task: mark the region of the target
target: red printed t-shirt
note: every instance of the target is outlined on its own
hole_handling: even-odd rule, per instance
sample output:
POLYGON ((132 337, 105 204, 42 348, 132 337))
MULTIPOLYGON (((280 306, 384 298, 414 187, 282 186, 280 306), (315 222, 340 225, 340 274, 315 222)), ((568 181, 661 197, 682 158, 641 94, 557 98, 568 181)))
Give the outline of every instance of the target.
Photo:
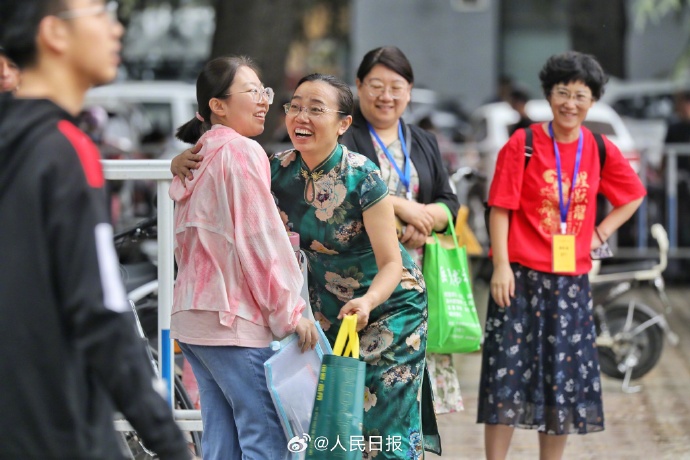
MULTIPOLYGON (((532 124, 534 152, 526 170, 524 153, 525 137, 524 129, 516 131, 499 153, 489 196, 489 205, 511 210, 508 244, 509 260, 542 272, 552 272, 552 235, 560 231, 560 217, 557 172, 553 142, 541 124, 532 124)), ((564 198, 571 197, 567 218, 567 232, 576 235, 576 274, 586 274, 591 268, 590 248, 596 217, 596 195, 601 192, 615 207, 628 203, 647 194, 640 180, 618 148, 604 137, 606 148, 606 161, 601 174, 598 149, 594 135, 583 126, 583 147, 580 167, 574 193, 570 194, 578 141, 557 144, 561 158, 563 191, 564 198)))

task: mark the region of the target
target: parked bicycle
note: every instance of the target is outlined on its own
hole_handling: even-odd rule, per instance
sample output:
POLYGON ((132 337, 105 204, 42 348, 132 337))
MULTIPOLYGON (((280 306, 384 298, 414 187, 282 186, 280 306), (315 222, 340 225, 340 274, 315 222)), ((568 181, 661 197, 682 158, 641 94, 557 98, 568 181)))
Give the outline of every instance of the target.
POLYGON ((623 380, 622 389, 626 392, 635 392, 640 390, 641 386, 630 386, 631 380, 640 378, 649 372, 657 363, 662 353, 665 337, 673 347, 678 344, 679 338, 671 329, 666 318, 673 308, 665 290, 665 282, 662 274, 666 268, 669 243, 666 231, 661 224, 653 224, 651 232, 659 247, 659 260, 601 266, 600 261, 594 261, 592 270, 589 275, 592 288, 597 336, 596 342, 599 352, 601 372, 611 377, 623 380), (622 299, 624 295, 639 289, 647 289, 654 293, 657 300, 652 306, 645 303, 639 298, 640 291, 636 291, 636 295, 627 301, 622 299))
MULTIPOLYGON (((143 257, 137 256, 133 257, 129 256, 130 261, 120 265, 121 272, 135 320, 137 332, 144 344, 155 375, 160 378, 158 367, 158 356, 156 348, 158 301, 157 294, 158 288, 157 269, 154 258, 150 255, 143 257)), ((157 219, 153 217, 145 220, 130 229, 126 230, 115 235, 114 239, 119 255, 132 245, 139 246, 142 241, 146 241, 156 237, 156 229, 157 219)), ((153 452, 146 448, 138 434, 134 431, 121 431, 122 447, 131 460, 146 460, 158 458, 153 452)), ((173 381, 175 406, 175 410, 195 410, 194 405, 182 382, 179 372, 175 372, 173 381)), ((202 458, 201 441, 202 431, 183 430, 190 452, 197 458, 202 458)), ((165 385, 161 382, 162 386, 161 391, 165 391, 165 385)))

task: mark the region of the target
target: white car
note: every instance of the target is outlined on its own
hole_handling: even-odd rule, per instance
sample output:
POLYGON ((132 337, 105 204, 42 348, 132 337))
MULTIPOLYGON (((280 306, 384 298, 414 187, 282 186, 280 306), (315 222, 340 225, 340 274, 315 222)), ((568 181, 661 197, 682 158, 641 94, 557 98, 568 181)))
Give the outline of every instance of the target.
POLYGON ((667 122, 674 114, 674 94, 683 91, 690 91, 690 80, 650 80, 628 81, 613 79, 607 85, 601 101, 607 103, 619 114, 631 133, 636 143, 637 148, 642 151, 650 164, 655 167, 660 167, 667 127, 667 122))
POLYGON ((189 146, 173 137, 177 128, 193 118, 197 109, 195 84, 170 81, 126 81, 103 86, 91 90, 86 94, 85 107, 97 105, 104 107, 106 110, 126 104, 136 105, 140 108, 146 119, 141 145, 144 152, 154 158, 172 158, 189 146))
MULTIPOLYGON (((483 169, 490 183, 492 177, 498 152, 509 139, 509 130, 512 125, 518 122, 520 116, 506 102, 500 102, 485 105, 478 108, 472 115, 473 134, 476 145, 483 158, 483 169)), ((635 148, 635 143, 628 129, 619 116, 610 106, 601 102, 596 102, 589 111, 583 124, 593 132, 603 134, 621 150, 636 171, 639 171, 639 154, 635 148)), ((527 114, 534 122, 545 122, 552 119, 552 112, 547 100, 530 100, 526 107, 527 114)))

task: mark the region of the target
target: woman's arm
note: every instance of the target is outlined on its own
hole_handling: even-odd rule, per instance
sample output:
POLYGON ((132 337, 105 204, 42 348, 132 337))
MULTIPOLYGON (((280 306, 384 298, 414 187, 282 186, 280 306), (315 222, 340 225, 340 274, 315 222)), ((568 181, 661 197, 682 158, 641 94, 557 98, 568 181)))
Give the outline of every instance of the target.
POLYGON ((602 221, 597 227, 598 232, 601 237, 602 241, 599 241, 599 237, 595 231, 592 238, 592 249, 596 249, 614 233, 622 225, 633 216, 635 212, 639 207, 644 199, 644 197, 641 197, 623 205, 614 208, 602 221))
POLYGON ((439 232, 445 230, 448 225, 453 225, 453 222, 448 222, 448 215, 445 207, 438 203, 433 203, 425 205, 426 210, 432 215, 434 221, 433 228, 434 231, 439 232))
POLYGON ((399 197, 393 196, 389 196, 393 205, 394 215, 400 219, 405 225, 404 231, 400 241, 407 249, 414 249, 423 246, 426 241, 426 237, 430 235, 435 223, 434 215, 428 210, 426 205, 399 197))
POLYGON ((432 230, 441 231, 445 229, 449 223, 447 215, 441 204, 447 205, 454 220, 459 206, 457 197, 451 188, 448 174, 442 160, 436 137, 431 134, 412 127, 413 145, 418 151, 413 160, 419 173, 420 185, 418 200, 422 202, 414 202, 415 206, 411 206, 409 201, 399 198, 394 203, 396 216, 408 225, 404 236, 400 241, 408 248, 417 248, 423 246, 432 230))
POLYGON ((495 302, 501 307, 505 307, 510 306, 510 298, 515 296, 515 284, 514 275, 510 266, 508 247, 509 216, 510 210, 495 206, 491 208, 489 222, 490 228, 492 256, 494 271, 491 279, 490 286, 491 294, 495 302))
POLYGON ((400 247, 396 236, 394 219, 393 206, 390 197, 386 197, 367 209, 363 214, 364 227, 371 242, 375 257, 378 271, 365 295, 351 300, 341 308, 338 319, 342 319, 347 314, 356 313, 358 317, 358 330, 362 329, 367 325, 370 312, 382 303, 387 300, 400 282, 402 274, 402 260, 400 247))
POLYGON ((178 176, 184 187, 186 179, 191 180, 193 179, 193 174, 192 169, 197 169, 201 166, 202 156, 196 154, 202 149, 202 144, 198 143, 193 147, 187 149, 172 159, 170 168, 173 176, 178 176))

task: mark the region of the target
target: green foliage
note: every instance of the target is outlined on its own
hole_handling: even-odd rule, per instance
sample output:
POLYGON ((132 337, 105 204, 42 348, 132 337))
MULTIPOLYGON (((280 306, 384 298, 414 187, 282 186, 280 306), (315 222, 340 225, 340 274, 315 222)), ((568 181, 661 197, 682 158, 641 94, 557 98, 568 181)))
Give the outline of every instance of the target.
POLYGON ((657 24, 665 16, 670 13, 681 13, 690 7, 690 0, 636 0, 633 5, 633 10, 635 14, 634 24, 636 29, 643 30, 648 21, 657 24))

